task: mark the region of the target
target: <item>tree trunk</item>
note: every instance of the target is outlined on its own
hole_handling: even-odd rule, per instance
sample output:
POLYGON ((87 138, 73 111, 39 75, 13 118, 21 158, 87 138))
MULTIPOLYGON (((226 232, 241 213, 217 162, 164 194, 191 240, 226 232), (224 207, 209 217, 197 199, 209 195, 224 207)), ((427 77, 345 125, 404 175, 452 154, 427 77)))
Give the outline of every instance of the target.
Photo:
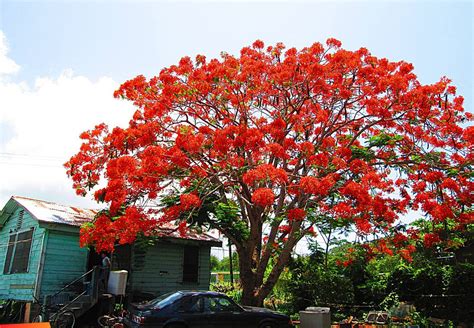
POLYGON ((239 256, 239 262, 240 280, 242 291, 242 297, 241 302, 243 305, 254 306, 259 306, 259 304, 256 304, 255 291, 255 274, 252 269, 252 255, 248 251, 241 248, 236 248, 239 256))
POLYGON ((325 250, 325 258, 324 260, 326 270, 328 266, 329 245, 330 247, 331 238, 332 228, 330 228, 327 239, 325 250))
POLYGON ((241 275, 242 289, 242 294, 241 303, 242 305, 253 306, 262 306, 263 302, 262 300, 262 304, 258 304, 257 299, 255 296, 254 289, 252 285, 244 282, 244 281, 241 275))
POLYGON ((277 282, 282 272, 289 260, 293 249, 299 239, 293 235, 289 237, 287 244, 282 251, 270 274, 264 282, 257 279, 257 271, 253 267, 254 260, 251 253, 246 249, 237 249, 239 256, 240 277, 242 290, 242 298, 241 303, 244 305, 262 307, 265 299, 270 293, 277 282))

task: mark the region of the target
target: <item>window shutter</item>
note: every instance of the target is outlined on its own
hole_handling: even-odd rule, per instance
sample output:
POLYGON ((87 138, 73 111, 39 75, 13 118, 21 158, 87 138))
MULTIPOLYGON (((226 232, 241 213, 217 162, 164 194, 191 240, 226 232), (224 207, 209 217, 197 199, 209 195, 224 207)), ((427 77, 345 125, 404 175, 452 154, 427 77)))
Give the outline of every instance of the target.
POLYGON ((19 231, 21 229, 23 222, 24 214, 24 210, 20 210, 17 220, 17 223, 15 231, 19 231))
POLYGON ((15 244, 16 234, 11 234, 13 235, 10 235, 6 256, 4 268, 3 272, 4 274, 8 274, 10 271, 10 266, 12 258, 14 248, 15 244))

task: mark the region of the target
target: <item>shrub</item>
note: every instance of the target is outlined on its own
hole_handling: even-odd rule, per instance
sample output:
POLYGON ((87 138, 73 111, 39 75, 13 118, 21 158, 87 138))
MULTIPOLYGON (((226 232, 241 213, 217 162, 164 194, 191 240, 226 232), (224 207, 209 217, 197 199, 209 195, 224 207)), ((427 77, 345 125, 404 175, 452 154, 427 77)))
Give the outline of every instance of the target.
POLYGON ((223 293, 232 298, 235 302, 240 303, 241 301, 242 294, 242 290, 240 284, 236 283, 232 284, 227 282, 222 282, 218 283, 214 283, 210 285, 210 290, 217 292, 223 293))

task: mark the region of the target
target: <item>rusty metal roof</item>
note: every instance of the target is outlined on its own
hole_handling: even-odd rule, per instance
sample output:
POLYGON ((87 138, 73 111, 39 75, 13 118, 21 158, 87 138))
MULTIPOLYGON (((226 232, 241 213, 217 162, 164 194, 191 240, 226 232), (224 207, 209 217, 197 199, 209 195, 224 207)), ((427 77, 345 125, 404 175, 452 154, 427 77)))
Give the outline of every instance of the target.
MULTIPOLYGON (((85 209, 71 206, 61 205, 56 203, 19 196, 13 196, 12 199, 22 206, 33 216, 38 220, 43 222, 50 223, 70 225, 79 227, 84 223, 93 221, 94 218, 98 211, 89 209, 85 209)), ((186 239, 215 244, 220 246, 220 240, 205 233, 199 232, 193 229, 187 229, 185 236, 181 235, 176 226, 171 224, 161 225, 156 234, 160 237, 167 238, 186 239)))
POLYGON ((38 220, 44 222, 70 225, 75 226, 80 226, 84 223, 92 221, 98 211, 88 209, 84 209, 75 207, 62 205, 51 202, 39 200, 18 196, 11 197, 22 206, 38 220))
POLYGON ((219 239, 212 236, 206 233, 196 231, 196 230, 191 228, 187 228, 184 236, 179 232, 178 227, 172 224, 168 223, 168 224, 160 226, 157 234, 159 237, 166 238, 187 239, 210 243, 214 244, 214 246, 221 246, 221 242, 219 239))

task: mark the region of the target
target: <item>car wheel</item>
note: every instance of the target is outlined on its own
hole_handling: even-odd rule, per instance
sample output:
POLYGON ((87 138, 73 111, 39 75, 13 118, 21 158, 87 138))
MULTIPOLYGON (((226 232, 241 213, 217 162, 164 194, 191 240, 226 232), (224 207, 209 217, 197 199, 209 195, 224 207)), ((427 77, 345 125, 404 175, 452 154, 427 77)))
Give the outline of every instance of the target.
POLYGON ((266 322, 261 324, 260 323, 259 328, 275 328, 278 326, 275 323, 271 322, 266 322))
POLYGON ((67 311, 57 315, 53 323, 52 322, 52 327, 61 328, 73 328, 75 324, 76 320, 74 313, 71 311, 67 311))

